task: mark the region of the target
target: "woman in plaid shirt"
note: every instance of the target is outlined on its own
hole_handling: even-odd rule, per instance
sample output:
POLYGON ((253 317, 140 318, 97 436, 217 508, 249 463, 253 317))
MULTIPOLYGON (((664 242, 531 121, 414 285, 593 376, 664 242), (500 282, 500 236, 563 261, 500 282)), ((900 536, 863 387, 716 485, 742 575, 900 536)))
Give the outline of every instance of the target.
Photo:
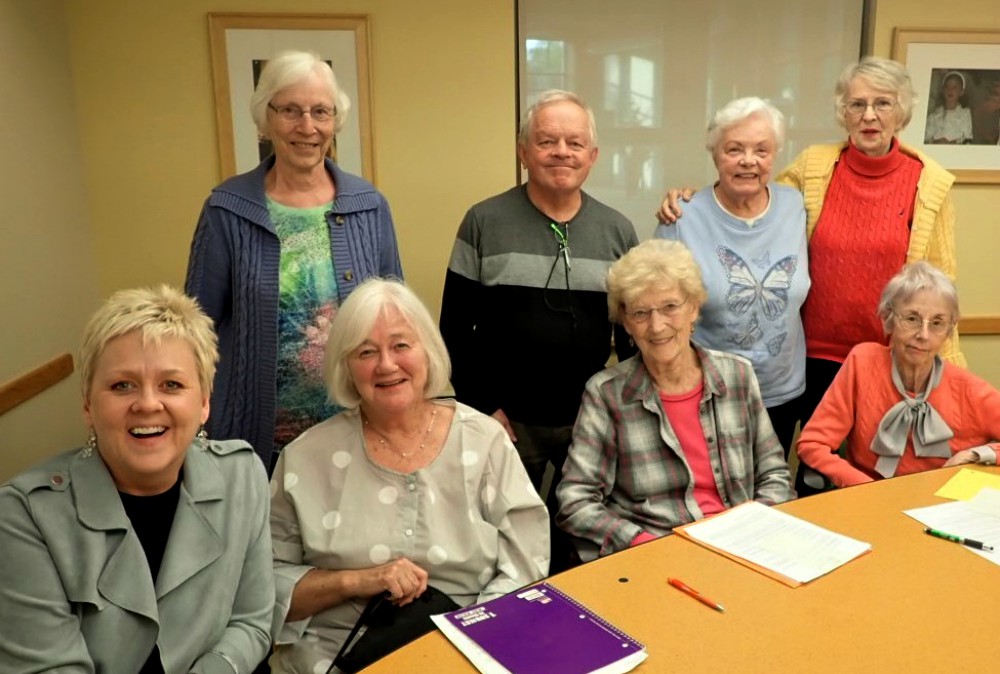
MULTIPOLYGON (((700 271, 689 250, 677 241, 651 240, 637 246, 611 266, 607 280, 610 319, 622 323, 641 353, 592 377, 587 384, 558 494, 560 508, 556 523, 575 538, 583 562, 668 534, 673 528, 753 499, 772 505, 794 498, 789 469, 769 420, 751 363, 740 356, 706 349, 690 340, 706 295, 700 271)), ((767 301, 760 288, 733 285, 726 300, 756 303, 767 301), (740 292, 753 294, 751 298, 734 297, 740 292)))

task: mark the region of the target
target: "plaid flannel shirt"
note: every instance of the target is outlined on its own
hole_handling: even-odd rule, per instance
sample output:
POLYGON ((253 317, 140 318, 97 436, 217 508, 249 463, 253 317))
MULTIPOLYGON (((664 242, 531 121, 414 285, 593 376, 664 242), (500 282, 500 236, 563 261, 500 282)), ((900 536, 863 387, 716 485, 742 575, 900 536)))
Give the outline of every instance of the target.
MULTIPOLYGON (((593 376, 587 383, 557 495, 560 507, 556 523, 575 538, 584 562, 626 548, 639 533, 667 534, 677 526, 703 518, 694 495, 693 472, 663 410, 658 391, 643 362, 640 354, 593 376)), ((744 358, 694 345, 703 369, 704 389, 699 411, 716 485, 726 508, 751 500, 774 504, 794 498, 790 472, 764 406, 752 365, 744 358)))

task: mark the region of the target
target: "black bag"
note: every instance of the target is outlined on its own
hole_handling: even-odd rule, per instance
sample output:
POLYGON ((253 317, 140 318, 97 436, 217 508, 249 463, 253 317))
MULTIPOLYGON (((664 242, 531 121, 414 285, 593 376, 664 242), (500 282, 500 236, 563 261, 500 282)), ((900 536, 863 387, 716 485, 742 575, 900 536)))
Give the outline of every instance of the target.
POLYGON ((388 654, 435 629, 431 615, 449 612, 461 608, 448 595, 435 588, 428 586, 424 593, 411 603, 401 607, 391 604, 389 592, 380 593, 370 600, 334 660, 328 673, 336 667, 350 674, 357 672, 388 654), (368 628, 352 647, 356 635, 363 626, 368 628))

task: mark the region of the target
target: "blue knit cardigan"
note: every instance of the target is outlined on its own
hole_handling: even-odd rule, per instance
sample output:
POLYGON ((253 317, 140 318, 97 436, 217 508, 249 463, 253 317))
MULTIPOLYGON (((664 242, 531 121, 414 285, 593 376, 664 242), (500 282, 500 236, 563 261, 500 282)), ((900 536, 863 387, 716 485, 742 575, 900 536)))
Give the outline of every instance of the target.
MULTIPOLYGON (((276 369, 278 346, 278 324, 280 243, 268 214, 264 178, 275 162, 273 155, 251 171, 232 177, 214 189, 204 204, 191 246, 185 289, 214 321, 219 338, 220 362, 215 378, 207 430, 214 439, 247 439, 270 471, 276 412, 276 369)), ((403 278, 393 223, 387 201, 368 181, 340 170, 329 158, 325 165, 336 186, 336 196, 326 217, 329 227, 332 255, 340 302, 360 283, 370 276, 391 276, 403 278)))

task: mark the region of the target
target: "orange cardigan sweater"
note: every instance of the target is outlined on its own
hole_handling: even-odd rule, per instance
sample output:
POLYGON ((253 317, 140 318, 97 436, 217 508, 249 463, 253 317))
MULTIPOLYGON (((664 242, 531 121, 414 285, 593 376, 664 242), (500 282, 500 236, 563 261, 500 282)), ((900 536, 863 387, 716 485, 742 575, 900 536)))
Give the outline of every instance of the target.
MULTIPOLYGON (((828 477, 839 488, 882 478, 874 469, 878 457, 870 449, 871 442, 882 419, 891 406, 902 399, 891 379, 891 353, 889 347, 874 343, 864 343, 853 348, 809 422, 802 431, 796 446, 799 459, 828 477), (846 459, 838 456, 838 448, 847 438, 846 459)), ((991 450, 979 452, 984 462, 995 463, 1000 437, 1000 392, 985 381, 958 366, 945 362, 940 383, 927 399, 955 434, 949 443, 952 453, 992 443, 991 450)), ((896 476, 938 468, 946 462, 944 458, 918 458, 915 454, 910 438, 898 465, 896 476)))

